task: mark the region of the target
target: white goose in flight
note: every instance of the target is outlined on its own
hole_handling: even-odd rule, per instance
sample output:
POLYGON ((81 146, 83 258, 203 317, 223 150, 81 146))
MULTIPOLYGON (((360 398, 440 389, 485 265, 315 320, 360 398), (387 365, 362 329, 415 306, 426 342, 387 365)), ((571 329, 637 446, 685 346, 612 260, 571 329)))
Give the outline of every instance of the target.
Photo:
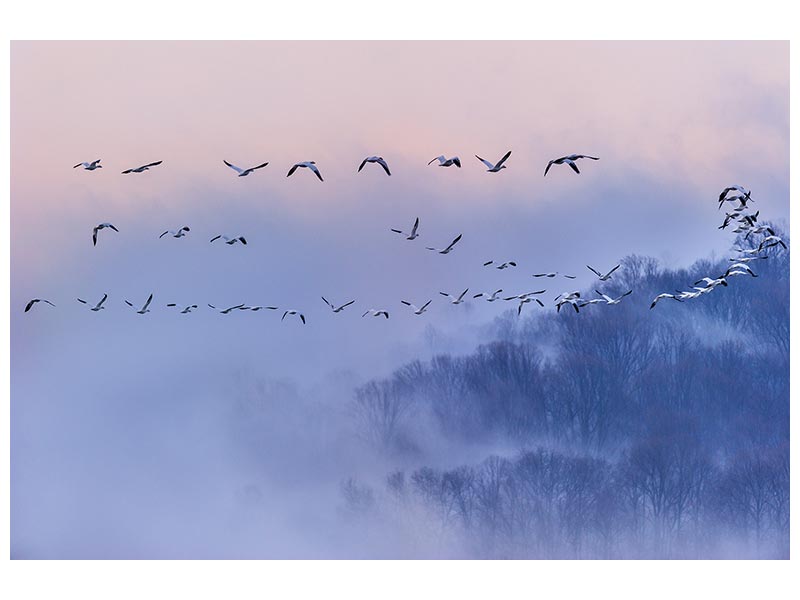
POLYGON ((649 309, 653 309, 660 300, 668 298, 681 302, 681 298, 674 294, 666 293, 662 293, 657 296, 652 302, 649 309))
POLYGON ((785 250, 787 247, 783 240, 778 236, 774 235, 770 235, 762 240, 758 247, 760 251, 766 248, 772 247, 778 245, 782 246, 785 250))
POLYGON ((440 291, 440 295, 442 295, 450 299, 451 303, 452 304, 456 305, 460 304, 464 302, 464 298, 468 291, 468 287, 457 297, 451 295, 445 292, 440 291))
POLYGON ((376 309, 370 308, 362 314, 362 318, 370 314, 374 317, 383 316, 387 319, 389 318, 389 312, 384 309, 376 309))
POLYGON ((107 228, 109 228, 118 233, 118 229, 111 223, 105 222, 106 223, 101 223, 94 227, 92 236, 93 242, 93 246, 96 246, 97 241, 97 237, 98 231, 107 228))
POLYGON ((612 298, 608 296, 597 290, 595 290, 597 294, 602 297, 598 300, 604 301, 608 305, 615 305, 620 303, 623 298, 631 294, 633 290, 629 290, 629 291, 616 298, 612 298))
POLYGON ((587 268, 594 273, 598 277, 600 281, 606 281, 611 278, 611 275, 622 265, 618 264, 610 270, 604 274, 601 273, 587 264, 587 268))
POLYGON ((181 314, 187 314, 198 308, 198 305, 189 305, 184 307, 180 307, 175 303, 170 303, 165 306, 170 307, 176 307, 181 308, 180 313, 181 314))
POLYGON ((520 298, 518 309, 518 316, 520 316, 523 305, 532 302, 537 302, 542 308, 544 305, 540 299, 525 295, 527 296, 520 298))
POLYGON ((488 302, 493 302, 499 300, 499 294, 504 290, 499 289, 492 293, 486 292, 482 292, 477 294, 472 297, 476 298, 483 297, 488 302))
POLYGON ((213 305, 209 304, 208 305, 211 309, 218 310, 219 313, 224 314, 228 314, 234 310, 242 309, 245 305, 243 303, 238 305, 237 305, 224 309, 217 309, 217 307, 213 305))
MULTIPOLYGON (((517 263, 513 261, 507 261, 502 263, 494 266, 497 269, 502 270, 506 269, 510 267, 516 267, 517 263)), ((490 260, 482 264, 484 267, 489 266, 494 264, 494 260, 490 260)))
POLYGON ((230 168, 238 173, 238 177, 244 177, 252 173, 257 170, 267 166, 270 163, 265 162, 256 166, 244 169, 237 166, 233 164, 228 162, 227 160, 223 159, 224 164, 230 168))
MULTIPOLYGON (((139 314, 145 314, 151 311, 148 308, 153 298, 152 292, 144 304, 140 309, 136 311, 138 315, 139 314)), ((135 306, 129 301, 125 299, 125 303, 130 307, 135 308, 135 306)))
POLYGON ((436 157, 429 162, 428 165, 432 164, 434 162, 438 161, 438 166, 443 167, 449 167, 453 165, 461 169, 461 162, 459 157, 455 156, 447 159, 444 155, 439 155, 441 156, 436 157))
POLYGON ((99 164, 102 159, 98 159, 91 162, 84 162, 76 164, 73 168, 77 168, 82 166, 84 170, 92 171, 103 167, 99 164))
POLYGON ((545 169, 544 176, 546 176, 552 165, 568 164, 578 175, 580 172, 575 161, 581 159, 599 160, 599 158, 587 155, 577 154, 570 155, 551 160, 545 169))
POLYGON ((725 273, 723 277, 727 278, 729 276, 733 274, 739 275, 744 274, 748 274, 753 277, 757 277, 757 276, 748 265, 741 262, 737 262, 734 264, 729 266, 725 273))
POLYGON ((442 249, 439 249, 431 247, 425 247, 429 250, 437 252, 441 254, 447 254, 451 252, 456 244, 461 240, 463 234, 459 234, 448 246, 442 249))
POLYGON ((731 202, 740 201, 742 206, 746 205, 746 201, 751 200, 751 191, 739 185, 733 185, 723 189, 719 196, 719 203, 718 210, 726 201, 731 202), (728 197, 728 193, 733 191, 738 192, 735 196, 728 197))
POLYGON ((133 168, 122 171, 122 174, 137 173, 141 173, 148 170, 153 167, 160 165, 163 161, 158 161, 154 162, 134 168, 133 168))
POLYGON ((704 282, 706 283, 706 288, 710 288, 712 289, 720 285, 727 287, 728 283, 724 277, 720 277, 716 279, 713 279, 708 277, 704 277, 693 284, 698 285, 704 282))
POLYGON ((45 299, 35 298, 29 301, 26 306, 24 310, 24 312, 28 312, 36 303, 40 302, 44 302, 54 307, 55 307, 55 303, 54 305, 51 301, 45 299))
MULTIPOLYGON (((107 296, 107 292, 95 306, 90 308, 90 310, 96 312, 100 310, 105 309, 104 303, 107 299, 108 295, 107 296)), ((88 304, 86 301, 79 298, 76 299, 83 304, 88 304)))
POLYGON ((419 217, 417 217, 413 225, 410 233, 408 233, 398 229, 389 229, 393 232, 406 236, 406 240, 413 240, 418 237, 419 217))
POLYGON ((162 233, 159 237, 159 239, 163 237, 168 234, 175 238, 180 238, 185 236, 190 230, 189 226, 184 226, 177 230, 168 230, 162 233))
POLYGON ((233 245, 237 243, 240 243, 244 245, 248 245, 246 239, 242 236, 230 237, 226 235, 217 235, 210 240, 211 243, 218 239, 223 239, 227 245, 233 245))
POLYGON ((350 301, 337 307, 332 303, 328 301, 325 297, 321 297, 325 304, 331 309, 333 313, 337 313, 341 312, 345 308, 355 302, 355 300, 350 301))
POLYGON ((294 309, 290 309, 285 311, 281 319, 283 321, 287 315, 298 315, 303 324, 306 324, 306 320, 304 314, 300 313, 299 311, 294 309))
POLYGON ((377 156, 371 156, 364 159, 360 164, 358 168, 359 173, 367 163, 375 163, 380 165, 385 171, 388 176, 392 176, 388 165, 383 157, 377 156))
POLYGON ((555 300, 555 304, 558 312, 560 312, 560 308, 565 304, 569 304, 572 305, 576 312, 579 312, 580 302, 580 291, 574 291, 572 292, 566 292, 559 295, 555 300))
POLYGON ((287 174, 287 177, 291 176, 298 168, 307 168, 314 172, 320 181, 324 181, 319 170, 316 165, 315 161, 308 161, 304 162, 295 163, 291 168, 287 174))
MULTIPOLYGON (((554 278, 561 273, 557 272, 549 272, 547 273, 543 273, 535 274, 531 275, 536 278, 546 277, 547 278, 554 278)), ((561 274, 564 277, 570 279, 575 279, 576 276, 564 274, 561 274)))
POLYGON ((487 168, 487 172, 497 172, 507 167, 503 164, 510 156, 512 151, 508 151, 495 165, 477 155, 475 155, 478 160, 484 164, 487 168))
POLYGON ((429 300, 420 307, 419 307, 405 300, 401 300, 401 303, 410 307, 415 315, 422 315, 426 310, 428 306, 433 300, 429 300))

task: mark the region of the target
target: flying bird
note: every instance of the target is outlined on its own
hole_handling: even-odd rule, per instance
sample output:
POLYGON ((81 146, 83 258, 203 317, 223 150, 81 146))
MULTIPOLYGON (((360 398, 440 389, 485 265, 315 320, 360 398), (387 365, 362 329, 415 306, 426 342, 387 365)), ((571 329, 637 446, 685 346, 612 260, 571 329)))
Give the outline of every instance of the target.
POLYGON ((218 239, 223 239, 227 245, 232 245, 237 243, 237 242, 247 246, 247 240, 242 236, 230 237, 226 235, 217 235, 210 240, 211 243, 218 239))
POLYGON ((325 298, 321 297, 326 304, 330 307, 333 313, 338 313, 348 306, 354 303, 355 299, 350 301, 337 307, 325 298))
POLYGON ((774 236, 775 234, 774 230, 769 227, 770 226, 762 225, 761 226, 753 227, 752 226, 746 231, 745 239, 748 239, 751 234, 756 234, 767 233, 771 236, 774 236))
POLYGON ((256 166, 245 169, 239 167, 223 159, 224 164, 230 168, 238 173, 238 177, 244 177, 252 173, 256 170, 267 166, 270 163, 265 162, 256 166))
POLYGON ((360 172, 367 163, 375 163, 380 165, 385 171, 387 175, 392 176, 388 165, 383 157, 377 156, 371 156, 366 158, 361 162, 357 172, 360 172))
POLYGON ((294 164, 291 168, 287 174, 287 177, 291 176, 298 168, 308 168, 314 172, 320 181, 324 181, 314 161, 307 161, 294 164))
POLYGON ((148 170, 153 167, 160 165, 164 161, 157 161, 151 163, 134 168, 129 169, 122 171, 122 174, 137 173, 141 173, 148 170))
MULTIPOLYGON (((96 312, 106 308, 103 305, 106 300, 108 296, 106 292, 102 298, 95 306, 90 308, 90 310, 96 312)), ((80 302, 84 304, 88 304, 86 301, 79 298, 76 299, 80 302)))
POLYGON ((431 160, 428 164, 429 165, 438 160, 438 166, 443 167, 449 167, 453 165, 461 169, 461 162, 458 156, 447 158, 443 155, 441 155, 431 160))
POLYGON ((600 281, 606 281, 611 278, 611 275, 622 265, 618 264, 608 272, 604 274, 601 273, 595 269, 588 265, 587 266, 588 269, 598 276, 600 281))
POLYGON ((447 254, 451 252, 456 244, 461 240, 463 234, 459 234, 446 248, 440 249, 435 248, 431 247, 425 247, 429 250, 437 252, 441 254, 447 254))
POLYGON ((405 300, 401 300, 401 303, 410 307, 413 311, 415 315, 422 315, 426 310, 428 306, 432 300, 428 300, 426 303, 419 307, 405 300))
POLYGON ((783 240, 778 236, 774 235, 770 235, 762 240, 758 247, 760 251, 766 248, 772 247, 778 245, 782 246, 785 250, 787 247, 783 240))
POLYGON ((578 154, 567 155, 550 161, 545 169, 544 176, 546 176, 552 165, 568 164, 577 174, 581 174, 575 161, 581 159, 599 160, 599 158, 591 156, 578 154))
POLYGON ((395 229, 391 229, 391 231, 401 235, 405 235, 407 240, 415 240, 418 236, 419 218, 417 217, 414 223, 410 233, 405 232, 401 230, 395 229))
POLYGON ((483 297, 488 302, 493 302, 500 299, 499 294, 504 290, 499 289, 492 293, 486 292, 482 292, 477 294, 472 297, 476 298, 483 297))
MULTIPOLYGON (((138 315, 139 314, 145 314, 151 311, 148 308, 153 298, 152 292, 144 304, 140 309, 136 311, 138 315)), ((126 304, 133 308, 136 308, 130 301, 126 300, 125 301, 126 304)))
POLYGON ((703 282, 707 283, 706 284, 705 288, 710 288, 712 289, 720 285, 727 287, 727 282, 724 277, 720 277, 716 279, 713 279, 708 277, 704 277, 693 284, 694 285, 698 285, 703 282))
POLYGON ((496 172, 507 167, 503 164, 510 156, 512 151, 508 151, 495 165, 477 155, 475 155, 477 159, 483 163, 487 168, 487 172, 496 172))
POLYGON ((243 306, 239 308, 241 309, 239 310, 250 310, 256 312, 262 310, 276 310, 279 308, 275 306, 243 306))
POLYGON ((286 310, 283 315, 281 320, 283 321, 287 315, 298 315, 301 320, 303 324, 306 324, 306 320, 304 315, 298 311, 293 309, 289 310, 286 310))
POLYGON ((579 313, 580 303, 580 291, 574 291, 572 292, 567 292, 563 293, 556 298, 555 301, 557 312, 560 312, 560 309, 563 305, 568 304, 572 305, 576 312, 579 313))
POLYGON ((55 304, 46 299, 34 298, 29 301, 26 306, 24 310, 24 312, 28 312, 33 306, 35 304, 39 302, 44 302, 54 307, 55 307, 55 304))
MULTIPOLYGON (((513 261, 507 261, 495 266, 496 269, 503 270, 510 267, 516 267, 517 263, 513 261)), ((484 267, 489 266, 494 264, 494 260, 490 260, 482 264, 484 267)))
POLYGON ((744 274, 748 274, 753 277, 757 277, 757 276, 748 265, 741 262, 738 262, 728 267, 728 268, 723 276, 725 278, 733 274, 740 275, 744 274))
POLYGON ((460 304, 464 302, 464 297, 468 291, 467 287, 457 298, 445 292, 440 292, 440 294, 449 298, 452 304, 456 305, 460 304))
POLYGON ((102 159, 98 159, 91 162, 84 162, 76 164, 73 168, 77 168, 82 166, 84 170, 92 171, 100 168, 104 168, 99 164, 102 159))
POLYGON ((190 231, 190 229, 188 226, 184 226, 179 229, 174 231, 172 230, 168 230, 162 233, 159 237, 159 239, 163 237, 168 234, 175 238, 180 238, 186 235, 186 233, 190 231))
POLYGON ((743 208, 747 201, 751 200, 751 191, 746 189, 739 185, 733 185, 723 189, 718 198, 719 202, 718 210, 727 201, 731 202, 740 201, 743 208), (728 193, 733 191, 738 192, 738 194, 728 197, 728 193))
POLYGON ((101 223, 94 227, 92 236, 93 242, 93 246, 96 246, 97 240, 97 232, 105 228, 109 228, 118 233, 118 230, 113 224, 106 222, 105 223, 101 223))
POLYGON ((669 298, 680 302, 683 300, 674 294, 666 293, 662 293, 657 296, 652 302, 650 306, 650 309, 654 308, 659 301, 663 299, 669 298))
MULTIPOLYGON (((546 273, 542 273, 536 274, 531 275, 536 278, 546 277, 549 278, 553 278, 560 274, 558 272, 550 272, 546 273)), ((577 277, 572 275, 562 274, 563 277, 570 279, 574 279, 577 277)))
POLYGON ((373 309, 371 308, 362 314, 362 318, 370 314, 374 317, 383 316, 387 319, 389 318, 389 312, 384 309, 373 309))
POLYGON ((523 305, 532 302, 537 302, 542 308, 544 305, 540 299, 525 295, 527 296, 521 297, 518 307, 518 316, 520 316, 523 305))
MULTIPOLYGON (((620 303, 623 298, 631 294, 633 290, 629 290, 629 291, 616 298, 612 298, 601 292, 597 290, 594 291, 601 296, 600 301, 604 301, 608 305, 615 305, 620 303)), ((587 302, 593 302, 592 300, 587 302)))
MULTIPOLYGON (((184 307, 180 310, 180 314, 187 314, 198 308, 198 306, 196 305, 189 305, 185 307, 184 307)), ((169 307, 177 307, 179 306, 175 303, 170 303, 165 306, 169 307)))
POLYGON ((508 297, 502 299, 506 301, 515 300, 521 300, 537 295, 542 294, 546 292, 546 290, 540 290, 531 292, 515 295, 508 297))
POLYGON ((228 314, 234 310, 242 309, 245 305, 243 304, 236 305, 225 309, 219 310, 214 305, 208 304, 209 307, 215 310, 217 310, 222 314, 228 314))

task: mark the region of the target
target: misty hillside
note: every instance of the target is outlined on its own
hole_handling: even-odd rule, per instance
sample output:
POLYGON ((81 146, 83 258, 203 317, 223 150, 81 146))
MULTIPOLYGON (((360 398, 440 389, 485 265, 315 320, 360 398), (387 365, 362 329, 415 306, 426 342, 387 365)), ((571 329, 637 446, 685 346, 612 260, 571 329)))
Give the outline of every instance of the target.
MULTIPOLYGON (((368 382, 357 389, 349 412, 364 444, 394 466, 381 478, 355 472, 341 484, 340 515, 365 541, 375 537, 390 540, 410 556, 489 558, 789 558, 789 253, 781 248, 770 248, 767 259, 749 263, 758 276, 730 277, 728 286, 683 303, 667 300, 650 309, 650 302, 659 293, 687 289, 699 278, 724 274, 729 258, 699 261, 689 269, 671 270, 646 257, 628 256, 612 279, 596 288, 614 298, 630 289, 634 292, 616 306, 587 305, 577 315, 568 304, 558 312, 529 304, 518 318, 515 307, 496 319, 486 333, 486 343, 469 353, 404 364, 388 378, 368 382)), ((749 248, 753 243, 740 237, 736 245, 749 248)), ((594 288, 582 292, 582 298, 595 297, 594 288)))

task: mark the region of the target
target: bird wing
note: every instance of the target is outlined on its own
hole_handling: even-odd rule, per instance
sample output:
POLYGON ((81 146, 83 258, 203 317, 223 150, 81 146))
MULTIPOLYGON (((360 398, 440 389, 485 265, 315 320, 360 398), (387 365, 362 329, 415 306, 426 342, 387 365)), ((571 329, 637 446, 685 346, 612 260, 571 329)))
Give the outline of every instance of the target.
POLYGON ((400 230, 391 228, 390 230, 393 232, 400 234, 404 233, 400 230))
POLYGON ((554 162, 552 159, 548 164, 544 172, 544 176, 546 176, 550 168, 554 163, 554 162))
POLYGON ((432 164, 433 162, 438 161, 441 163, 445 161, 445 159, 444 155, 440 155, 440 156, 434 158, 430 161, 429 161, 428 165, 432 164))
POLYGON ((602 278, 602 274, 593 268, 591 266, 587 265, 587 268, 595 274, 600 278, 602 278))
POLYGON ((410 306, 413 308, 414 305, 407 301, 403 300, 401 300, 401 303, 405 305, 410 306))
POLYGON ((390 175, 391 177, 391 173, 387 163, 386 162, 383 158, 379 158, 376 162, 381 165, 389 177, 390 175))
POLYGON ((320 180, 320 181, 324 181, 317 166, 313 164, 310 164, 309 167, 316 175, 320 180))
POLYGON ((468 291, 468 288, 467 288, 459 295, 458 299, 459 301, 462 300, 465 295, 468 291))
POLYGON ((28 312, 31 308, 37 301, 37 299, 31 299, 27 304, 24 310, 24 312, 28 312))
POLYGON ((459 168, 461 168, 461 162, 459 157, 454 157, 452 160, 455 165, 459 168))
POLYGON ((339 309, 340 310, 354 303, 355 301, 356 300, 352 300, 340 306, 339 309))
POLYGON ((261 164, 260 164, 249 169, 249 171, 252 171, 263 168, 269 164, 269 162, 265 162, 261 164))
POLYGON ((432 302, 432 300, 428 300, 419 310, 421 311, 426 309, 428 305, 432 302))
POLYGON ((287 174, 287 177, 291 176, 296 170, 297 169, 299 165, 297 164, 296 164, 292 166, 287 174))
MULTIPOLYGON (((580 174, 580 172, 578 168, 576 163, 573 161, 567 161, 567 164, 578 174, 580 174)), ((577 306, 576 309, 577 311, 577 306)))
POLYGON ((445 249, 445 251, 447 251, 451 249, 455 246, 455 244, 459 242, 463 234, 459 234, 445 249))
POLYGON ((97 307, 99 307, 107 300, 108 294, 106 293, 99 302, 98 301, 97 307))
POLYGON ((79 163, 73 167, 73 169, 81 166, 85 164, 86 163, 79 163))
POLYGON ((413 236, 415 235, 419 225, 419 218, 418 216, 415 220, 413 227, 412 226, 411 236, 413 236))
POLYGON ((607 278, 620 267, 620 264, 618 264, 607 273, 606 273, 605 277, 607 278))
POLYGON ((121 172, 123 174, 128 174, 132 172, 134 170, 132 169, 128 169, 121 172))
POLYGON ((210 243, 214 243, 212 242, 214 241, 221 238, 222 236, 220 235, 218 235, 214 237, 210 240, 210 243))
POLYGON ((498 162, 494 167, 498 168, 503 165, 503 164, 510 156, 512 151, 508 151, 498 162))
POLYGON ((493 262, 493 260, 490 260, 484 263, 483 264, 484 267, 487 266, 491 265, 493 262))
POLYGON ((93 230, 92 238, 93 240, 93 245, 96 246, 97 237, 97 233, 98 229, 96 226, 93 230))
POLYGON ((126 300, 125 299, 125 303, 131 307, 135 307, 134 306, 130 301, 126 300))
POLYGON ((159 239, 163 237, 163 236, 168 234, 169 232, 170 231, 166 231, 162 233, 159 237, 159 239))
POLYGON ((153 298, 153 294, 151 293, 144 305, 142 309, 142 310, 146 310, 150 304, 153 298))
POLYGON ((368 158, 365 158, 360 164, 358 168, 357 172, 360 172, 368 161, 368 158))
POLYGON ((576 276, 568 275, 564 274, 566 275, 562 275, 566 278, 571 279, 576 279, 576 276))
POLYGON ((321 295, 322 300, 332 309, 334 308, 332 304, 326 299, 322 296, 321 295))
POLYGON ((600 158, 587 155, 578 155, 577 154, 576 159, 583 159, 600 160, 598 159, 600 158))
POLYGON ((113 224, 108 223, 107 226, 116 232, 120 232, 119 231, 113 224))
POLYGON ((161 164, 162 164, 163 161, 159 160, 160 161, 153 162, 143 166, 143 168, 147 168, 157 166, 161 164))
POLYGON ((475 155, 477 159, 483 163, 490 170, 495 168, 495 165, 477 155, 475 155))
POLYGON ((306 320, 303 314, 301 312, 299 315, 303 324, 306 324, 306 320))
POLYGON ((247 245, 247 241, 246 240, 243 236, 239 236, 237 239, 244 245, 247 245))
POLYGON ((243 170, 243 169, 239 167, 228 162, 227 160, 223 159, 224 164, 226 165, 238 173, 242 174, 243 170))

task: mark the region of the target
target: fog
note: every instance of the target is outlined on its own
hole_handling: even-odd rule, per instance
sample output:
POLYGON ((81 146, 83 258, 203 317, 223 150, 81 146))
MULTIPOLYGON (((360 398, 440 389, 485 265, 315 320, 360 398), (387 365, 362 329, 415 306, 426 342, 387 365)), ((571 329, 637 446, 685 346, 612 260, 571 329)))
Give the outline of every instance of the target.
MULTIPOLYGON (((772 373, 771 402, 767 436, 749 438, 735 425, 755 411, 744 392, 729 388, 720 396, 738 408, 711 427, 700 395, 669 415, 677 423, 686 418, 713 440, 702 446, 718 483, 747 442, 780 458, 788 394, 781 311, 788 303, 788 253, 775 252, 752 281, 740 279, 695 303, 646 309, 654 295, 714 273, 726 260, 735 236, 718 230, 717 194, 732 182, 751 187, 762 217, 788 233, 788 44, 733 44, 705 53, 684 70, 691 45, 647 45, 635 61, 624 45, 560 46, 578 70, 552 71, 543 45, 454 45, 461 61, 476 60, 470 72, 490 83, 478 92, 462 67, 437 71, 427 61, 428 46, 381 45, 363 59, 357 46, 332 44, 324 80, 311 81, 272 60, 257 83, 226 72, 232 62, 244 71, 275 51, 275 45, 176 45, 15 43, 12 48, 11 366, 11 553, 14 558, 693 557, 785 556, 788 552, 778 525, 752 545, 753 525, 743 516, 733 528, 729 509, 703 505, 702 531, 709 543, 652 545, 653 530, 623 520, 604 546, 593 528, 580 548, 574 535, 534 548, 501 528, 474 527, 443 511, 418 472, 478 469, 494 456, 515 464, 521 452, 552 451, 574 458, 609 461, 602 469, 617 477, 631 449, 646 438, 646 380, 622 370, 619 379, 645 388, 597 389, 599 398, 623 394, 626 410, 612 415, 602 441, 566 426, 555 408, 575 383, 558 370, 566 339, 587 325, 586 345, 617 329, 636 329, 658 341, 664 323, 691 338, 712 330, 709 347, 735 341, 762 362, 739 381, 759 391, 763 373, 772 373), (632 256, 654 257, 657 267, 642 275, 631 257, 611 283, 636 290, 620 307, 595 306, 573 319, 528 304, 519 318, 507 303, 471 300, 473 293, 501 288, 509 295, 547 287, 547 300, 564 290, 596 288, 586 263, 602 270, 632 256), (435 371, 448 360, 472 365, 492 343, 527 349, 533 358, 522 390, 505 388, 476 368, 469 393, 462 397, 463 371, 435 371), (365 426, 364 391, 417 362, 408 401, 388 439, 365 426), (567 151, 597 153, 602 160, 583 166, 579 177, 563 166, 542 177, 547 160, 567 151), (162 68, 130 77, 139 55, 165 50, 162 68), (508 170, 488 175, 472 154, 495 160, 511 147, 508 170), (207 305, 277 305, 282 310, 217 314, 207 305), (461 154, 464 169, 442 169, 424 163, 441 152, 461 154), (267 168, 238 180, 221 159, 244 165, 270 160, 267 168), (285 178, 295 160, 318 160, 325 183, 302 171, 285 178), (393 176, 371 165, 356 175, 359 160, 374 152, 387 157, 393 176), (363 69, 375 69, 389 59, 397 80, 370 71, 374 85, 365 90, 363 69), (165 164, 144 174, 120 176, 120 170, 160 158, 165 164), (418 215, 421 237, 411 243, 388 230, 409 228, 418 215), (444 246, 460 232, 464 237, 454 253, 442 257, 423 248, 444 246), (452 307, 439 294, 468 288, 470 302, 452 307), (554 270, 579 276, 576 280, 534 280, 531 273, 554 270), (245 235, 248 246, 208 243, 217 234, 245 235), (96 172, 70 169, 74 163, 101 157, 105 168, 96 172), (357 302, 340 314, 331 314, 320 298, 357 302), (123 301, 139 305, 153 292, 153 313, 137 316, 123 301), (88 61, 71 82, 63 79, 65 61, 88 61), (417 318, 399 300, 421 304, 433 298, 429 312, 417 318), (95 302, 108 292, 107 309, 94 314, 75 298, 95 302), (110 220, 120 231, 101 230, 96 248, 91 245, 92 226, 110 220), (490 49, 493 56, 512 56, 501 70, 478 56, 490 49), (162 230, 190 225, 184 239, 158 238, 162 230), (56 305, 21 311, 31 297, 50 298, 56 305), (503 272, 480 266, 489 259, 520 264, 503 272), (303 310, 308 322, 279 318, 288 307, 303 310), (389 309, 390 319, 360 317, 369 307, 389 309), (199 304, 198 311, 182 316, 165 304, 199 304), (489 408, 523 397, 502 418, 489 408), (361 102, 382 105, 384 112, 363 116, 361 102), (494 108, 502 97, 515 98, 493 122, 494 108), (724 91, 742 80, 751 84, 746 95, 724 91), (461 411, 451 414, 439 403, 443 393, 461 411), (386 479, 402 470, 402 493, 386 479), (452 115, 436 108, 449 103, 460 106, 452 115), (736 314, 753 313, 745 329, 736 314), (574 90, 595 92, 575 101, 574 90), (251 117, 262 102, 263 121, 251 117)), ((314 47, 298 46, 291 65, 305 67, 314 47)), ((727 373, 723 359, 701 377, 717 380, 727 373)))

